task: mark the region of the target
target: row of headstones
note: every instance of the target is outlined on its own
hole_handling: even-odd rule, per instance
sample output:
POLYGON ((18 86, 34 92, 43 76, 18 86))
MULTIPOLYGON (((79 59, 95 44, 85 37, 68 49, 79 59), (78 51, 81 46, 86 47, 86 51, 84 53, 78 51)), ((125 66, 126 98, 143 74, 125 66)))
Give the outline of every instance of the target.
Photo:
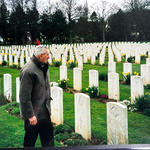
POLYGON ((150 51, 147 46, 149 45, 144 46, 146 45, 142 44, 129 44, 131 45, 126 44, 122 44, 121 46, 117 44, 115 45, 114 43, 112 46, 112 49, 117 59, 117 61, 119 61, 120 63, 121 59, 121 55, 125 55, 126 60, 127 62, 127 58, 131 57, 130 56, 134 57, 135 55, 135 62, 136 64, 140 64, 141 62, 141 56, 143 55, 147 56, 146 55, 148 51, 148 56, 150 59, 150 51))
MULTIPOLYGON (((128 122, 127 111, 127 107, 119 103, 114 102, 111 102, 107 103, 107 134, 108 144, 128 144, 128 122)), ((88 95, 81 93, 76 93, 74 96, 75 117, 75 132, 81 134, 86 140, 90 140, 91 138, 91 117, 90 102, 90 98, 88 95)), ((53 100, 51 102, 51 116, 52 122, 56 124, 56 125, 63 124, 63 92, 62 88, 56 86, 52 86, 54 87, 51 87, 51 96, 53 100)), ((7 86, 7 90, 11 90, 10 81, 11 83, 10 76, 11 75, 6 74, 4 76, 6 80, 9 80, 9 83, 3 85, 5 89, 7 86)), ((16 95, 17 93, 16 98, 17 102, 19 102, 19 78, 16 78, 16 91, 17 89, 16 95)), ((12 95, 7 93, 8 98, 12 95)))
MULTIPOLYGON (((127 108, 126 106, 116 102, 110 102, 108 103, 107 104, 107 143, 110 144, 128 144, 128 121, 127 108)), ((91 138, 91 115, 90 102, 90 98, 88 95, 81 93, 76 93, 74 96, 75 119, 75 132, 81 134, 86 140, 90 140, 91 138)), ((52 87, 51 88, 51 95, 53 100, 51 102, 51 118, 52 120, 56 125, 63 124, 63 91, 60 87, 54 86, 52 87)))
MULTIPOLYGON (((137 97, 143 95, 144 95, 144 85, 150 84, 150 65, 148 64, 142 64, 141 67, 141 76, 132 76, 131 77, 131 99, 134 100, 136 96, 137 97)), ((120 74, 116 73, 116 63, 114 62, 110 62, 108 65, 108 96, 110 99, 114 99, 118 101, 119 101, 120 97, 119 82, 119 75, 120 74)), ((78 91, 81 91, 82 89, 82 70, 79 68, 74 68, 73 71, 73 88, 78 91)), ((9 99, 11 99, 12 95, 11 80, 11 75, 9 74, 4 74, 4 95, 9 99)), ((96 86, 94 87, 98 87, 98 92, 99 90, 99 75, 97 70, 89 70, 89 87, 96 86)), ((67 67, 65 66, 60 66, 60 80, 67 80, 67 67)), ((128 72, 132 75, 132 64, 130 63, 124 63, 123 69, 124 71, 124 73, 129 73, 128 72)), ((16 90, 19 84, 19 80, 20 79, 16 78, 16 90)), ((17 97, 16 95, 17 100, 18 102, 18 96, 17 97)), ((17 93, 17 90, 16 93, 18 95, 17 93)))
POLYGON ((137 54, 145 55, 147 51, 149 52, 149 56, 150 56, 149 45, 149 43, 131 43, 121 42, 123 43, 118 43, 113 45, 117 47, 115 48, 118 48, 121 52, 122 53, 126 53, 127 56, 128 54, 129 58, 131 56, 135 56, 137 54))
MULTIPOLYGON (((55 61, 62 59, 63 63, 63 65, 66 65, 66 61, 68 58, 68 50, 70 53, 69 57, 71 58, 69 59, 74 61, 76 59, 74 58, 75 56, 78 63, 78 65, 82 70, 83 66, 83 61, 81 55, 80 57, 81 51, 81 49, 75 48, 70 47, 70 50, 69 48, 65 48, 65 49, 61 46, 57 46, 61 48, 59 50, 57 47, 51 46, 50 48, 51 52, 49 62, 49 64, 52 64, 52 59, 53 57, 55 61)), ((35 48, 33 47, 34 48, 29 50, 25 49, 21 50, 20 49, 18 50, 14 49, 16 50, 11 49, 7 50, 1 50, 0 57, 0 64, 2 63, 3 59, 7 62, 8 61, 9 61, 9 65, 15 64, 18 65, 18 60, 20 57, 20 66, 23 67, 24 63, 24 56, 26 60, 26 62, 28 62, 30 57, 32 57, 33 53, 33 52, 35 48), (13 60, 12 58, 14 55, 14 62, 11 60, 13 60), (3 57, 4 54, 4 59, 3 57), (25 56, 24 54, 25 52, 25 56)), ((92 57, 92 64, 95 64, 95 56, 98 54, 99 51, 97 49, 97 54, 96 53, 94 57, 90 54, 95 52, 94 51, 91 47, 90 50, 90 51, 84 50, 87 52, 84 56, 84 62, 86 63, 90 57, 91 55, 92 57)), ((83 49, 82 52, 83 54, 83 49)))
MULTIPOLYGON (((141 76, 136 76, 132 75, 132 63, 124 63, 123 66, 124 73, 130 73, 131 77, 131 98, 133 102, 136 96, 137 97, 143 95, 144 95, 144 85, 150 84, 150 65, 147 60, 147 64, 141 64, 141 76)), ((119 101, 120 97, 119 90, 119 75, 120 74, 116 73, 116 62, 109 62, 108 65, 108 96, 110 99, 114 99, 119 101)), ((73 71, 73 88, 76 90, 80 91, 82 88, 82 70, 79 68, 74 68, 73 71)), ((89 70, 89 87, 95 86, 99 88, 99 82, 98 71, 96 70, 89 70)), ((67 67, 65 66, 60 66, 60 80, 64 80, 63 79, 67 80, 67 67)), ((150 60, 150 58, 147 59, 150 60)))
POLYGON ((26 49, 31 49, 35 47, 35 45, 12 45, 8 46, 0 46, 0 50, 9 49, 7 50, 12 49, 17 50, 15 49, 19 50, 26 49))
MULTIPOLYGON (((2 50, 0 54, 0 63, 1 65, 4 59, 7 62, 9 62, 9 66, 14 65, 12 64, 18 65, 18 61, 20 57, 20 67, 22 68, 26 62, 28 62, 32 56, 34 51, 34 49, 30 50, 24 49, 26 50, 22 50, 18 49, 20 50, 2 50), (13 56, 14 58, 14 63, 13 60, 13 56), (25 62, 23 61, 25 60, 25 62), (25 59, 24 58, 25 56, 25 59)), ((78 67, 82 69, 83 69, 83 63, 87 63, 89 58, 91 58, 91 63, 94 64, 95 64, 96 60, 96 56, 98 55, 99 51, 97 48, 96 52, 96 54, 92 48, 90 50, 86 50, 84 51, 88 53, 85 53, 82 58, 79 52, 82 50, 78 49, 69 49, 70 55, 69 54, 70 60, 75 61, 75 57, 78 63, 78 67)), ((68 58, 68 49, 66 49, 62 50, 62 49, 58 51, 57 47, 56 49, 51 49, 51 52, 49 60, 48 59, 49 64, 52 64, 52 58, 56 59, 55 60, 55 61, 63 59, 62 60, 62 64, 65 66, 68 58)), ((105 50, 105 46, 102 51, 102 54, 100 54, 100 64, 104 64, 105 50)))
MULTIPOLYGON (((49 64, 52 64, 52 58, 56 59, 54 60, 58 60, 62 59, 62 64, 65 65, 66 65, 66 61, 68 57, 68 50, 70 53, 70 60, 72 60, 74 61, 76 57, 76 59, 78 63, 78 67, 82 69, 83 69, 83 63, 87 63, 90 58, 91 60, 91 64, 95 64, 96 62, 96 58, 98 55, 99 53, 99 64, 102 65, 104 64, 106 52, 106 45, 101 43, 99 44, 92 44, 87 46, 83 46, 71 47, 70 44, 68 48, 64 48, 67 46, 60 45, 62 46, 57 45, 53 46, 54 45, 50 46, 50 47, 52 55, 50 54, 49 64)), ((23 67, 24 65, 24 56, 25 56, 26 62, 28 62, 33 54, 34 46, 33 49, 27 50, 28 49, 22 50, 19 47, 18 54, 15 49, 14 63, 12 60, 11 50, 9 50, 9 63, 10 67, 13 63, 14 64, 18 65, 18 60, 20 56, 20 67, 23 67), (22 54, 19 56, 20 52, 22 54), (25 55, 24 55, 24 51, 25 51, 25 55)), ((111 44, 108 44, 108 47, 109 61, 114 61, 114 56, 115 58, 116 57, 118 62, 122 61, 121 60, 121 52, 113 45, 111 48, 111 44), (114 55, 115 53, 115 56, 114 55)), ((134 53, 136 54, 135 61, 136 63, 140 63, 140 57, 139 53, 134 53)), ((7 54, 7 50, 5 50, 4 58, 5 62, 6 61, 8 60, 7 54)), ((4 56, 0 55, 0 63, 2 63, 3 57, 4 56)), ((128 53, 126 53, 126 60, 129 56, 128 53)), ((4 53, 4 50, 2 50, 3 51, 4 53)))
POLYGON ((3 60, 7 62, 9 62, 9 66, 12 66, 13 64, 18 65, 19 63, 19 58, 20 60, 20 67, 22 68, 24 66, 25 62, 28 62, 33 55, 34 49, 30 50, 16 50, 11 49, 7 50, 2 50, 0 54, 0 64, 2 64, 3 60))
MULTIPOLYGON (((144 86, 148 85, 149 83, 150 85, 150 58, 146 58, 146 64, 141 64, 140 66, 140 70, 141 76, 143 79, 144 86)), ((131 76, 132 74, 132 63, 123 63, 123 70, 124 74, 129 73, 130 73, 131 76)), ((116 62, 108 62, 108 72, 115 72, 116 74, 116 62)))
MULTIPOLYGON (((114 61, 114 57, 118 58, 117 59, 117 62, 120 62, 122 58, 121 59, 122 54, 125 54, 127 61, 127 58, 131 56, 135 56, 135 63, 140 64, 141 60, 141 55, 146 55, 146 52, 148 52, 148 57, 150 57, 150 52, 147 47, 140 46, 143 44, 139 44, 131 43, 131 45, 133 45, 131 50, 129 52, 128 48, 125 47, 127 45, 125 44, 124 43, 124 47, 128 50, 124 51, 120 50, 120 49, 117 44, 111 43, 100 43, 99 45, 97 44, 89 45, 85 46, 81 45, 74 48, 70 47, 69 49, 70 53, 70 60, 73 60, 74 62, 74 57, 75 55, 76 59, 78 62, 78 64, 80 59, 83 63, 87 63, 89 59, 91 60, 91 64, 95 64, 96 62, 96 58, 98 55, 99 53, 99 64, 102 65, 104 64, 106 52, 106 46, 108 47, 109 61, 114 61), (81 60, 82 58, 84 60, 81 60)), ((57 45, 56 47, 52 49, 52 51, 54 58, 59 59, 61 59, 61 54, 65 60, 66 58, 67 60, 66 56, 68 50, 66 47, 64 50, 63 46, 61 46, 62 50, 61 48, 62 51, 59 51, 61 50, 57 48, 57 45)), ((63 63, 64 66, 67 63, 63 63)))
MULTIPOLYGON (((120 100, 120 96, 119 81, 119 74, 114 72, 109 72, 108 75, 108 98, 110 99, 114 99, 118 101, 120 100)), ((141 76, 131 76, 131 103, 132 101, 132 104, 136 97, 138 97, 144 95, 144 90, 143 77, 141 76)), ((74 68, 73 71, 73 88, 78 91, 81 91, 82 87, 82 70, 79 68, 74 68)), ((12 98, 12 82, 11 75, 9 74, 4 74, 4 94, 10 101, 12 98)), ((98 87, 98 92, 99 90, 99 82, 98 71, 96 70, 89 70, 89 87, 95 86, 98 87)), ((67 81, 67 67, 65 66, 60 66, 60 80, 66 79, 67 81)), ((19 102, 19 87, 20 83, 19 82, 19 78, 16 78, 16 101, 19 102)), ((150 75, 150 71, 148 72, 150 75)), ((148 68, 150 69, 150 67, 148 68)))
MULTIPOLYGON (((85 52, 83 56, 83 57, 78 54, 75 53, 76 58, 78 63, 78 68, 83 69, 83 63, 87 63, 89 58, 87 54, 85 52)), ((109 63, 108 63, 110 67, 109 68, 108 70, 110 71, 115 69, 115 67, 111 67, 115 65, 114 59, 114 55, 113 52, 110 47, 108 47, 108 51, 109 57, 108 56, 109 60, 109 63)), ((101 65, 103 65, 105 60, 106 51, 106 47, 104 45, 100 52, 99 63, 101 65)), ((62 55, 62 65, 65 66, 66 66, 67 55, 66 52, 62 55)), ((92 54, 91 57, 91 64, 95 64, 96 62, 96 56, 98 55, 98 51, 96 54, 92 54)), ((75 58, 74 57, 73 50, 70 50, 70 60, 73 60, 73 62, 75 58)), ((119 55, 118 57, 116 53, 117 61, 119 61, 120 63, 121 59, 121 55, 117 54, 119 55)), ((150 58, 146 58, 146 64, 149 64, 150 62, 150 58)), ((139 64, 139 59, 135 62, 138 62, 139 64)), ((61 59, 61 55, 59 58, 61 59)), ((128 58, 127 56, 126 59, 128 58)))

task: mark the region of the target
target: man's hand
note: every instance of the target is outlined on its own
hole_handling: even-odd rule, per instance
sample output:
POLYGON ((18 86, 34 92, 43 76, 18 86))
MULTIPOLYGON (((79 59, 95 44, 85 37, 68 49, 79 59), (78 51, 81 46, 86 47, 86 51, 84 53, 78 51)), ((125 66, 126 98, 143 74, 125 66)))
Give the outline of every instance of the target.
POLYGON ((35 125, 37 124, 37 120, 36 116, 32 116, 34 117, 29 118, 30 125, 36 126, 35 125))

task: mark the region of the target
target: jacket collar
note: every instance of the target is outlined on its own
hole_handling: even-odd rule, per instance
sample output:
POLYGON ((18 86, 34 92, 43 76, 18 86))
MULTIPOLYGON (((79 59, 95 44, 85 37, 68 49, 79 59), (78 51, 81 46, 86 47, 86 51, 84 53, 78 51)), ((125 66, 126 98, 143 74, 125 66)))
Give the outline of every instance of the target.
POLYGON ((37 64, 35 65, 44 72, 47 72, 48 68, 48 63, 46 64, 43 63, 38 60, 34 54, 33 57, 30 59, 34 62, 33 63, 37 64))

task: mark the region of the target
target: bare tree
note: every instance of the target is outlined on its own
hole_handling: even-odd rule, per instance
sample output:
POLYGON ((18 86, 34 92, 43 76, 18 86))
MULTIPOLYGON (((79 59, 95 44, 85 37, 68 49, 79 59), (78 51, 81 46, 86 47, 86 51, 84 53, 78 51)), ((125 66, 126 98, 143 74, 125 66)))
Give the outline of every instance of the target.
POLYGON ((64 6, 65 11, 67 15, 69 23, 74 19, 76 15, 77 5, 77 0, 61 0, 61 1, 64 6))
POLYGON ((124 4, 124 8, 131 11, 134 10, 144 9, 149 8, 150 4, 150 0, 125 0, 124 4))
POLYGON ((148 24, 144 23, 149 21, 144 19, 148 16, 146 16, 146 10, 148 11, 150 7, 150 0, 126 0, 125 3, 124 8, 128 11, 130 15, 129 22, 130 22, 131 34, 133 38, 135 41, 140 40, 144 40, 146 36, 149 31, 148 29, 147 31, 147 25, 148 24))
POLYGON ((48 13, 51 14, 52 12, 52 7, 51 0, 49 0, 48 3, 48 13))
POLYGON ((14 11, 19 4, 23 9, 23 10, 27 10, 26 9, 28 6, 28 2, 29 4, 30 0, 6 0, 6 2, 11 10, 14 11))
POLYGON ((105 0, 101 0, 100 3, 96 4, 96 8, 92 8, 96 11, 96 15, 97 14, 100 21, 102 25, 102 33, 103 35, 102 36, 104 42, 106 40, 105 35, 105 33, 107 25, 107 20, 109 16, 113 13, 114 13, 119 10, 119 7, 113 3, 111 3, 105 0))
POLYGON ((4 0, 1 0, 0 3, 0 8, 1 6, 4 2, 4 0))

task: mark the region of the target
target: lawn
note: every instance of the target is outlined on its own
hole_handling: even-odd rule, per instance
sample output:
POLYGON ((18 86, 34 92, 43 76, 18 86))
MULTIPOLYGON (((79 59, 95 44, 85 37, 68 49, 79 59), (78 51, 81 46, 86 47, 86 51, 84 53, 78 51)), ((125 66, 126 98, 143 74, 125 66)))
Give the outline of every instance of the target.
MULTIPOLYGON (((10 116, 7 112, 4 111, 3 107, 0 107, 0 147, 22 147, 24 130, 23 132, 23 121, 20 119, 14 116, 10 116)), ((150 118, 138 113, 128 112, 128 122, 129 140, 129 144, 150 144, 150 129, 149 131, 150 118)), ((107 143, 107 136, 106 119, 106 104, 91 99, 91 124, 92 136, 96 136, 98 138, 103 139, 103 144, 107 143)), ((64 123, 69 125, 70 126, 74 129, 74 96, 73 94, 64 92, 63 94, 64 110, 64 123)), ((0 93, 3 93, 3 74, 6 73, 10 73, 12 76, 12 94, 14 100, 16 96, 15 90, 16 84, 15 78, 19 76, 19 70, 0 66, 0 93)), ((107 73, 107 65, 101 66, 98 65, 84 64, 84 68, 82 72, 82 88, 84 88, 88 87, 88 72, 90 69, 94 69, 99 71, 99 73, 107 73)), ((130 96, 130 87, 131 86, 127 85, 120 84, 120 98, 121 100, 128 99, 130 96)), ((50 66, 50 80, 53 81, 57 82, 59 79, 59 68, 50 66)), ((103 81, 99 81, 100 94, 106 94, 108 93, 107 86, 107 82, 103 81)), ((119 74, 120 78, 121 81, 122 79, 123 63, 121 62, 117 64, 116 69, 119 74)), ((70 69, 68 69, 69 86, 73 88, 73 71, 70 69)), ((140 65, 134 64, 133 65, 133 71, 140 72, 140 65)), ((40 146, 39 140, 38 139, 37 146, 40 146)), ((60 144, 56 143, 54 144, 57 146, 60 144)), ((146 93, 149 90, 145 90, 146 93)))

